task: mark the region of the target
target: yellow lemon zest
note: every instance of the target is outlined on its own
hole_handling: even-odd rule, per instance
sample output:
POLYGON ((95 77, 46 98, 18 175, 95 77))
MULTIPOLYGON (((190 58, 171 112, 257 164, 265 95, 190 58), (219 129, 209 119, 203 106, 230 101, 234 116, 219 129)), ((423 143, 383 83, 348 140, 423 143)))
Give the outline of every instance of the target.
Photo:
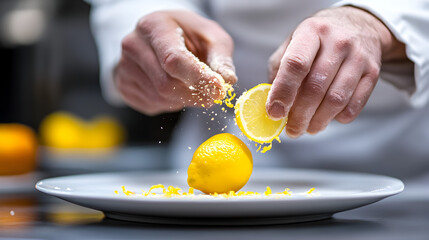
POLYGON ((158 185, 154 185, 149 188, 148 192, 147 192, 143 195, 147 196, 152 193, 150 192, 155 189, 162 188, 163 190, 164 195, 166 191, 164 185, 160 184, 156 184, 158 185))
POLYGON ((170 197, 174 195, 180 195, 180 193, 181 189, 177 187, 169 186, 165 192, 164 191, 164 196, 166 197, 170 197))
MULTIPOLYGON (((231 93, 234 92, 234 88, 230 84, 226 84, 224 85, 227 90, 227 94, 226 94, 224 99, 222 100, 216 100, 212 101, 216 104, 221 105, 224 103, 227 107, 232 108, 234 108, 234 104, 231 103, 231 101, 235 98, 236 94, 234 93, 235 94, 231 93)), ((225 111, 225 108, 222 108, 222 111, 225 111)))
MULTIPOLYGON (((194 194, 194 188, 190 187, 188 191, 181 193, 181 188, 172 186, 168 186, 166 189, 163 184, 158 184, 150 187, 146 193, 144 190, 142 196, 146 197, 151 196, 159 196, 168 198, 175 197, 183 197, 190 196, 194 197, 199 196, 194 194), (150 192, 155 189, 159 189, 159 188, 163 189, 163 193, 150 192)), ((260 196, 262 195, 267 197, 270 196, 292 196, 292 192, 289 188, 285 188, 284 192, 279 192, 273 193, 270 187, 266 186, 266 191, 262 193, 249 191, 239 191, 237 192, 233 190, 223 193, 216 193, 218 192, 209 193, 208 196, 217 197, 222 197, 227 199, 236 197, 251 196, 260 196)), ((128 196, 132 196, 136 193, 126 189, 125 186, 121 186, 124 194, 128 196)), ((305 193, 312 194, 315 190, 315 188, 311 188, 310 190, 305 193)), ((114 194, 120 194, 116 189, 114 194)), ((200 195, 205 195, 204 193, 200 195)))
POLYGON ((260 152, 263 153, 264 153, 270 150, 271 150, 272 146, 272 144, 271 142, 268 146, 264 146, 262 151, 260 152))
POLYGON ((126 189, 125 186, 121 186, 122 190, 125 195, 130 196, 135 194, 136 193, 129 190, 126 189))
POLYGON ((282 192, 279 192, 275 194, 280 194, 289 195, 290 197, 291 193, 289 188, 284 188, 286 189, 282 192))
POLYGON ((272 194, 271 188, 268 186, 267 185, 266 190, 264 193, 265 196, 268 196, 272 194))

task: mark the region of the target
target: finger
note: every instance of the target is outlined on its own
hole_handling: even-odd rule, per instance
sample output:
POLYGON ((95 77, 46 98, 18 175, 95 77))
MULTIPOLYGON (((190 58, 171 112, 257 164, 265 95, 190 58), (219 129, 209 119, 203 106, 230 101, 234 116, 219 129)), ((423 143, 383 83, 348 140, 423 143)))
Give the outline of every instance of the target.
POLYGON ((286 50, 286 49, 290 42, 291 38, 291 36, 289 36, 277 49, 270 57, 268 65, 268 82, 272 84, 277 73, 278 72, 281 60, 286 50))
POLYGON ((363 72, 363 68, 361 63, 354 60, 353 57, 350 57, 345 60, 328 90, 325 95, 322 102, 317 109, 311 121, 307 130, 311 134, 315 134, 320 131, 326 128, 326 127, 335 117, 339 113, 344 109, 349 102, 361 78, 363 72))
POLYGON ((324 97, 339 69, 346 55, 346 52, 339 52, 327 43, 320 48, 319 53, 309 73, 302 83, 288 116, 288 123, 286 129, 287 134, 291 137, 295 138, 303 134, 307 129, 317 109, 324 98, 324 97))
POLYGON ((359 82, 356 89, 347 105, 335 118, 338 122, 345 123, 349 123, 353 121, 360 113, 366 104, 376 84, 378 78, 378 74, 374 75, 375 74, 366 74, 359 82))
MULTIPOLYGON (((212 99, 207 97, 205 93, 204 94, 198 91, 193 87, 188 87, 182 82, 169 76, 162 68, 152 48, 145 41, 144 36, 132 33, 123 40, 123 55, 127 58, 132 59, 133 63, 138 63, 138 67, 148 76, 146 82, 137 80, 141 84, 152 84, 149 86, 140 86, 144 89, 150 89, 149 94, 156 94, 158 101, 169 105, 167 110, 177 110, 181 107, 190 106, 211 106, 212 99)), ((133 74, 140 74, 134 71, 133 74)))
POLYGON ((124 100, 128 103, 128 105, 134 109, 143 113, 149 116, 152 116, 157 114, 161 112, 158 103, 152 104, 148 97, 144 94, 144 90, 134 81, 130 81, 125 85, 121 86, 121 92, 122 90, 124 100))
POLYGON ((170 76, 183 82, 186 86, 195 88, 210 98, 219 99, 224 96, 225 90, 223 85, 224 81, 220 75, 209 68, 206 64, 202 62, 193 54, 189 51, 186 47, 183 31, 175 22, 159 24, 159 22, 141 21, 138 27, 139 31, 145 36, 148 36, 152 47, 163 70, 170 76))
POLYGON ((123 56, 120 61, 116 78, 116 84, 118 89, 121 93, 125 100, 136 109, 150 115, 154 114, 159 107, 161 103, 159 96, 156 92, 151 89, 155 89, 144 72, 131 60, 124 56, 123 56))
POLYGON ((169 76, 162 68, 151 46, 146 43, 146 39, 138 34, 132 33, 123 39, 123 54, 126 58, 130 58, 133 62, 137 63, 138 67, 148 76, 148 81, 152 82, 152 91, 157 93, 166 100, 177 100, 181 98, 191 91, 184 83, 169 76), (183 91, 183 87, 187 88, 183 91))
POLYGON ((226 83, 233 85, 237 82, 237 77, 235 73, 235 68, 232 57, 234 47, 233 42, 230 36, 224 31, 219 27, 215 25, 215 29, 209 33, 206 34, 209 38, 207 53, 207 61, 209 65, 212 70, 218 73, 222 76, 226 83))
POLYGON ((157 57, 154 52, 154 51, 147 41, 146 37, 134 32, 123 39, 122 44, 123 56, 127 57, 137 64, 140 69, 146 74, 155 87, 160 88, 161 86, 165 87, 169 85, 164 82, 170 79, 168 75, 161 67, 157 57))
POLYGON ((221 75, 226 83, 228 83, 232 85, 236 83, 237 81, 237 77, 235 71, 235 67, 233 63, 233 60, 231 56, 223 53, 219 53, 219 51, 213 50, 213 52, 210 52, 208 56, 208 62, 210 66, 213 70, 221 75))
POLYGON ((268 115, 273 119, 277 119, 286 117, 292 105, 302 81, 306 77, 309 72, 320 47, 320 41, 318 35, 309 29, 304 27, 305 28, 299 28, 295 31, 289 44, 281 60, 278 72, 273 82, 273 85, 269 93, 266 107, 268 115))

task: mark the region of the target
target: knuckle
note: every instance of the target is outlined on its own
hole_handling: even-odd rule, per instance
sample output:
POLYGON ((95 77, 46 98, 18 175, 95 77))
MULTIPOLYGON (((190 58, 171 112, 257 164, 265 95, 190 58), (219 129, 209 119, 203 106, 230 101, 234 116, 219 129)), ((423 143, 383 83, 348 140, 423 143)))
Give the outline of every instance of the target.
POLYGON ((306 22, 309 26, 314 31, 321 35, 325 35, 329 33, 331 29, 331 27, 327 22, 323 21, 321 21, 321 19, 310 18, 306 20, 306 22))
POLYGON ((308 73, 310 70, 311 66, 310 62, 308 58, 300 54, 299 54, 296 53, 289 56, 288 56, 284 59, 286 67, 291 71, 295 73, 308 73))
POLYGON ((286 131, 289 136, 293 137, 297 137, 302 134, 303 131, 299 128, 301 127, 295 126, 286 126, 286 131))
POLYGON ((351 50, 353 46, 353 42, 351 38, 347 37, 342 37, 335 40, 334 45, 335 50, 339 52, 351 51, 349 50, 351 50))
POLYGON ((307 132, 313 135, 323 130, 325 127, 324 123, 321 122, 317 120, 312 120, 308 129, 307 128, 307 132))
POLYGON ((138 31, 139 31, 144 34, 146 34, 150 32, 152 30, 153 26, 153 22, 149 14, 148 16, 141 18, 138 22, 136 27, 138 31))
POLYGON ((347 106, 336 118, 337 121, 344 124, 352 122, 356 117, 357 115, 356 110, 351 106, 347 106))
POLYGON ((366 59, 362 53, 358 51, 354 51, 353 55, 353 59, 354 63, 358 66, 364 66, 366 63, 366 59))
POLYGON ((303 89, 304 91, 312 96, 317 96, 324 95, 325 91, 323 82, 314 80, 307 82, 303 87, 303 89))
POLYGON ((368 68, 368 72, 367 75, 371 80, 375 80, 378 79, 380 72, 380 66, 377 64, 370 64, 368 68))
POLYGON ((124 52, 133 52, 136 47, 135 46, 136 42, 133 35, 131 34, 129 34, 122 39, 121 43, 121 47, 124 52))
POLYGON ((272 88, 272 99, 277 99, 284 103, 286 103, 292 101, 294 97, 299 86, 298 82, 292 81, 288 81, 285 79, 278 79, 274 81, 275 87, 272 88))
POLYGON ((154 28, 157 24, 158 22, 162 21, 163 13, 161 12, 156 12, 149 14, 139 19, 136 26, 137 30, 144 34, 148 34, 152 32, 154 28))
POLYGON ((164 54, 163 58, 162 56, 161 65, 162 67, 165 71, 170 72, 177 70, 178 66, 179 66, 181 57, 179 53, 177 51, 173 50, 167 50, 164 54))
POLYGON ((329 91, 326 97, 326 99, 329 105, 335 108, 339 108, 344 107, 347 103, 348 99, 343 91, 337 90, 331 90, 333 91, 329 91))
POLYGON ((316 31, 321 35, 325 35, 329 33, 330 31, 330 25, 326 23, 322 22, 315 25, 315 27, 316 31))

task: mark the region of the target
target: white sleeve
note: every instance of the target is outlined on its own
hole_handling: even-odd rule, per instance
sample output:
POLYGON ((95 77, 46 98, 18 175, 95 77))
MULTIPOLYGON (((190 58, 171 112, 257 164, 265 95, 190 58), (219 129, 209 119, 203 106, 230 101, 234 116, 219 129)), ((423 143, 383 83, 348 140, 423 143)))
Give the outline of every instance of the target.
POLYGON ((158 10, 169 10, 173 9, 190 10, 202 15, 203 1, 193 0, 158 0, 154 1, 148 0, 86 0, 92 4, 90 21, 92 30, 98 50, 100 70, 100 76, 101 86, 104 98, 111 104, 116 105, 123 105, 124 103, 120 94, 116 89, 113 82, 113 70, 120 58, 121 54, 121 41, 128 33, 132 32, 139 19, 145 15, 158 10))
POLYGON ((408 1, 402 0, 341 0, 333 6, 352 5, 367 10, 383 21, 397 39, 405 44, 407 57, 414 63, 413 65, 395 64, 387 64, 382 67, 381 77, 401 90, 406 91, 410 96, 411 104, 416 107, 423 107, 429 100, 429 0, 410 0, 408 1))

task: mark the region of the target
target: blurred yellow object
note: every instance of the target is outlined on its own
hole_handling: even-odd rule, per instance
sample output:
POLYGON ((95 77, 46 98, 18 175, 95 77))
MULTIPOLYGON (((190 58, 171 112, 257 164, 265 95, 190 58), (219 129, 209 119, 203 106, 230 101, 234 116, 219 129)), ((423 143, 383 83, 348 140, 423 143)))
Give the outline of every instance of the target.
POLYGON ((253 161, 251 153, 247 146, 238 138, 231 134, 227 133, 221 133, 223 134, 218 134, 208 139, 198 147, 194 154, 188 170, 188 182, 189 186, 208 194, 213 193, 227 193, 231 191, 237 192, 239 190, 246 184, 253 170, 253 161))
POLYGON ((87 124, 86 129, 87 138, 85 142, 87 148, 108 148, 117 146, 123 143, 124 139, 124 131, 121 125, 117 121, 110 117, 102 116, 95 119, 87 124))
POLYGON ((34 170, 36 166, 37 142, 36 136, 33 130, 24 125, 15 123, 9 124, 0 124, 0 175, 11 175, 28 173, 34 170))
POLYGON ((115 147, 123 143, 124 139, 124 130, 120 123, 111 117, 103 116, 98 117, 91 121, 85 121, 67 112, 56 112, 47 116, 42 122, 40 128, 40 133, 44 144, 50 147, 68 149, 91 148, 110 148, 115 147))

